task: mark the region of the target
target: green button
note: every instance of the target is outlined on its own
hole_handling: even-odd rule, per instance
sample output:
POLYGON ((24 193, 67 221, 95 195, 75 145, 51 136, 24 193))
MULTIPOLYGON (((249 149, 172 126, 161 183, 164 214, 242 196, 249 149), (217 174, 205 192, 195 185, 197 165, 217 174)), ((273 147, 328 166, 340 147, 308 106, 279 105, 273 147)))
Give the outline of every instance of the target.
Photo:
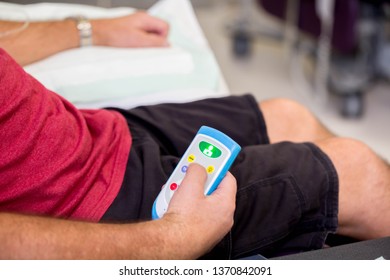
POLYGON ((217 158, 222 154, 221 150, 216 147, 213 145, 207 142, 203 141, 202 140, 199 144, 199 148, 203 154, 209 157, 213 158, 217 158))

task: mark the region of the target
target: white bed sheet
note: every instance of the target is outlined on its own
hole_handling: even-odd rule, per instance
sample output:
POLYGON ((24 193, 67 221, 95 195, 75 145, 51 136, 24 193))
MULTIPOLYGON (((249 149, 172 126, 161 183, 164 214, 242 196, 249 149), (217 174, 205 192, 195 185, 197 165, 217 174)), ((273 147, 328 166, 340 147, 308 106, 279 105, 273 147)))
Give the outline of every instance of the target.
MULTIPOLYGON (((149 9, 149 13, 167 20, 171 26, 170 42, 172 47, 166 48, 132 49, 123 49, 103 47, 95 47, 76 49, 66 51, 25 67, 25 70, 42 82, 45 86, 62 95, 81 108, 97 108, 111 106, 123 108, 129 108, 140 105, 153 104, 164 102, 184 102, 209 97, 224 96, 228 94, 228 89, 214 56, 201 29, 189 0, 161 0, 149 9)), ((113 8, 109 9, 98 7, 74 4, 45 3, 26 5, 18 5, 6 3, 0 3, 4 7, 15 7, 22 10, 32 20, 60 19, 77 14, 82 14, 91 18, 108 17, 118 16, 134 12, 134 8, 113 8)))

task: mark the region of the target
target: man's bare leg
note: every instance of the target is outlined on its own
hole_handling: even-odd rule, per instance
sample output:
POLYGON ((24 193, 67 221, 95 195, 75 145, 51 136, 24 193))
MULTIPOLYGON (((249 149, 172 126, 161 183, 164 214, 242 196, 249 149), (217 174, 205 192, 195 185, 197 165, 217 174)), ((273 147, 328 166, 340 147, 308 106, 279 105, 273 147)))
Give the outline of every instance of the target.
POLYGON ((261 102, 259 106, 265 118, 268 133, 271 143, 274 143, 282 141, 303 142, 311 142, 335 136, 335 135, 319 122, 319 120, 304 106, 294 101, 280 98, 281 99, 273 99, 261 102))
POLYGON ((387 236, 390 236, 390 165, 381 159, 366 145, 359 141, 343 138, 330 138, 314 143, 318 146, 330 157, 338 173, 339 181, 339 224, 338 233, 342 235, 353 237, 357 239, 369 239, 387 236))
POLYGON ((351 139, 337 137, 321 124, 315 116, 303 106, 293 101, 282 99, 275 99, 259 103, 263 113, 271 143, 283 141, 302 142, 313 142, 323 150, 331 159, 338 173, 339 179, 339 223, 338 234, 353 237, 359 239, 368 239, 386 236, 390 236, 390 166, 378 156, 364 143, 351 139))

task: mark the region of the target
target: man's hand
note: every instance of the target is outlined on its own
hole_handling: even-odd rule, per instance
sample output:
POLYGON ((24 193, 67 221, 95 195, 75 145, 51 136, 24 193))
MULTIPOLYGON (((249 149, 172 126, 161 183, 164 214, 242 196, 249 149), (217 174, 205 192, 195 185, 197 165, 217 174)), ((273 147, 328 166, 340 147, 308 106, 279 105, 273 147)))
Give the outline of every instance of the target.
POLYGON ((172 198, 168 210, 162 219, 171 224, 172 230, 176 232, 176 238, 180 238, 182 242, 177 244, 187 244, 185 250, 192 251, 192 258, 197 258, 211 249, 219 241, 226 235, 233 225, 233 218, 235 207, 235 201, 237 188, 235 178, 228 172, 216 190, 209 196, 204 195, 204 185, 206 181, 207 174, 204 168, 197 164, 191 164, 187 171, 186 175, 179 188, 172 198))
POLYGON ((136 12, 136 13, 118 18, 91 20, 93 31, 93 44, 97 45, 119 47, 163 47, 168 46, 167 38, 169 30, 169 25, 164 21, 148 14, 144 12, 136 12))

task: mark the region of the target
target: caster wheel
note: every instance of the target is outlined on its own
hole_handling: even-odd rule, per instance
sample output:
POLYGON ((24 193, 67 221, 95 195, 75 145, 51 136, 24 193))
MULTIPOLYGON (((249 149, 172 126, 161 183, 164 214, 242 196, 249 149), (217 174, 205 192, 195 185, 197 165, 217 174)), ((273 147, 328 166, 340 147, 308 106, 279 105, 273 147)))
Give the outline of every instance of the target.
POLYGON ((251 39, 247 32, 240 31, 236 31, 233 36, 233 50, 234 54, 238 57, 244 57, 248 56, 251 52, 251 39))
POLYGON ((362 94, 360 93, 354 93, 356 94, 351 94, 343 96, 342 110, 341 112, 344 117, 349 118, 360 118, 363 114, 363 101, 362 94))

